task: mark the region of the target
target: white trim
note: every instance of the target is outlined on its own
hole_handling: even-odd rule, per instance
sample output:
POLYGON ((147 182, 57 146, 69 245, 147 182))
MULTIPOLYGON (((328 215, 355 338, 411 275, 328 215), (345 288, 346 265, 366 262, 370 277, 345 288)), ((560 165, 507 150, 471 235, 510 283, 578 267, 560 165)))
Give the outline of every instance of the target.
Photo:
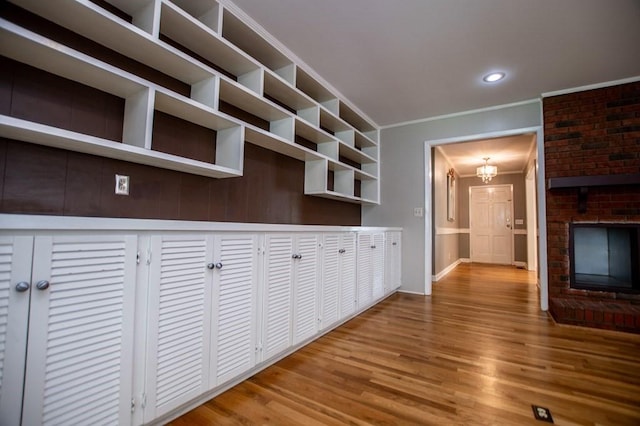
MULTIPOLYGON (((517 135, 525 133, 535 133, 537 138, 537 148, 538 160, 537 165, 539 169, 537 185, 539 232, 539 260, 540 306, 542 311, 548 311, 548 295, 547 254, 546 205, 545 198, 546 190, 545 186, 544 161, 544 138, 542 125, 524 128, 479 134, 460 137, 454 137, 424 141, 425 177, 424 193, 425 199, 425 236, 424 240, 425 294, 431 294, 432 286, 432 249, 433 231, 431 227, 431 213, 432 209, 431 186, 433 170, 431 164, 431 147, 443 144, 470 141, 480 139, 517 135)), ((539 102, 540 115, 542 118, 542 102, 539 102)))
POLYGON ((529 133, 535 133, 542 130, 541 126, 533 126, 524 128, 516 129, 513 131, 496 131, 479 134, 475 134, 462 136, 444 138, 440 139, 429 140, 424 143, 429 143, 429 147, 434 146, 455 143, 467 142, 485 139, 490 139, 500 137, 514 136, 529 133))
POLYGON ((461 263, 472 263, 470 258, 460 258, 461 263))
POLYGON ((467 228, 452 228, 436 227, 435 235, 445 235, 458 234, 462 234, 469 233, 469 229, 467 228))
POLYGON ((110 231, 115 230, 138 231, 175 231, 214 232, 218 231, 249 232, 363 232, 401 231, 401 228, 341 226, 303 225, 294 225, 251 223, 220 222, 142 219, 112 218, 85 217, 35 215, 0 214, 0 230, 5 231, 87 231, 110 231))
MULTIPOLYGON (((540 305, 542 311, 548 311, 549 306, 548 291, 548 276, 547 253, 547 233, 546 210, 546 184, 544 149, 544 138, 542 126, 537 134, 537 160, 536 164, 538 168, 537 173, 537 206, 538 210, 537 214, 538 224, 538 271, 540 294, 540 305)), ((542 118, 543 116, 543 106, 540 102, 540 112, 542 118)))
POLYGON ((519 261, 515 261, 514 260, 513 265, 519 268, 528 269, 527 267, 527 263, 525 262, 519 261))
POLYGON ((513 229, 513 235, 527 235, 527 230, 525 229, 513 229))
POLYGON ((574 93, 579 92, 603 88, 640 81, 640 76, 635 76, 627 78, 618 80, 604 82, 571 88, 555 91, 542 93, 541 96, 543 98, 574 93))
POLYGON ((458 259, 446 268, 436 275, 432 276, 432 280, 435 282, 439 281, 441 279, 457 267, 463 261, 460 259, 458 259))
POLYGON ((425 228, 424 249, 424 260, 423 258, 425 280, 424 285, 424 295, 432 295, 432 273, 433 269, 432 258, 432 243, 433 239, 432 230, 432 215, 433 201, 431 195, 432 181, 433 173, 431 149, 431 145, 428 140, 424 142, 424 163, 425 167, 424 186, 424 205, 425 219, 424 224, 425 228))
POLYGON ((411 294, 425 296, 425 294, 423 293, 413 291, 398 289, 397 292, 400 293, 411 294))
MULTIPOLYGON (((541 101, 538 97, 534 99, 532 99, 506 104, 498 105, 453 113, 437 116, 435 116, 387 125, 381 126, 379 128, 380 130, 422 123, 432 121, 457 117, 467 115, 491 111, 525 105, 541 101)), ((479 137, 475 138, 479 140, 479 137)))

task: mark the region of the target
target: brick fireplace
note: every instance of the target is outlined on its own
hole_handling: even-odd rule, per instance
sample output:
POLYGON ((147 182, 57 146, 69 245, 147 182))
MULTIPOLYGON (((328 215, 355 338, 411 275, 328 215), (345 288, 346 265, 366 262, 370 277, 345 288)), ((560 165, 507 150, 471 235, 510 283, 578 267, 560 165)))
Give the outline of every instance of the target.
POLYGON ((550 313, 557 322, 562 323, 640 333, 640 294, 636 291, 605 291, 571 288, 569 240, 571 223, 615 223, 619 224, 640 223, 640 82, 626 84, 544 98, 543 103, 546 189, 549 298, 550 313))

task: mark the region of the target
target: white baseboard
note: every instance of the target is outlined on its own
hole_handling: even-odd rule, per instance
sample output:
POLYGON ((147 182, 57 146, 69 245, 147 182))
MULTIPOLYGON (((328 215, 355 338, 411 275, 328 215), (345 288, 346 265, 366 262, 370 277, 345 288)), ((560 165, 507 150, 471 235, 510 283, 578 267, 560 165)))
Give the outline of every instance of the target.
POLYGON ((458 259, 442 271, 436 275, 432 276, 432 281, 435 282, 439 281, 439 280, 445 276, 459 265, 463 261, 460 259, 458 259))
POLYGON ((424 296, 426 294, 423 292, 418 292, 406 290, 398 289, 397 292, 399 293, 412 294, 416 295, 420 295, 424 296))
POLYGON ((513 265, 519 268, 524 268, 522 269, 528 270, 527 266, 527 262, 515 261, 514 260, 513 265))

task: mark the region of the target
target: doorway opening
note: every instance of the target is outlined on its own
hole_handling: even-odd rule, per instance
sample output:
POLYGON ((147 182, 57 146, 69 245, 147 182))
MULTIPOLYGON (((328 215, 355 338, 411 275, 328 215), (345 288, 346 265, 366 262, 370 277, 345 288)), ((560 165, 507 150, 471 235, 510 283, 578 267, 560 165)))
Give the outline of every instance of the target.
POLYGON ((425 294, 431 294, 432 284, 461 263, 481 260, 475 254, 480 247, 475 234, 472 242, 470 214, 472 208, 470 195, 473 187, 509 187, 511 196, 505 195, 505 204, 492 207, 501 209, 504 232, 492 232, 482 238, 502 239, 505 244, 500 246, 495 240, 493 246, 501 249, 503 253, 494 253, 488 262, 507 264, 537 272, 541 310, 548 310, 546 266, 546 224, 545 220, 542 129, 538 127, 427 141, 425 143, 425 220, 425 263, 426 271, 425 294), (483 165, 485 157, 490 157, 489 164, 498 167, 497 175, 485 184, 476 174, 476 169, 483 165), (455 181, 456 198, 451 199, 451 181, 455 181), (452 202, 455 208, 451 209, 452 202))

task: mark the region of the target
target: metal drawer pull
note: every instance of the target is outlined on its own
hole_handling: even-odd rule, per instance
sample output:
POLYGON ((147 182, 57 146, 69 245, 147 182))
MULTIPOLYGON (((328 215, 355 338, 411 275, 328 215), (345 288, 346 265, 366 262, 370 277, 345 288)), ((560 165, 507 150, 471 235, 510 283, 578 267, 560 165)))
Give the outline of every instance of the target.
POLYGON ((345 253, 347 251, 344 249, 340 249, 339 252, 341 254, 345 253))

